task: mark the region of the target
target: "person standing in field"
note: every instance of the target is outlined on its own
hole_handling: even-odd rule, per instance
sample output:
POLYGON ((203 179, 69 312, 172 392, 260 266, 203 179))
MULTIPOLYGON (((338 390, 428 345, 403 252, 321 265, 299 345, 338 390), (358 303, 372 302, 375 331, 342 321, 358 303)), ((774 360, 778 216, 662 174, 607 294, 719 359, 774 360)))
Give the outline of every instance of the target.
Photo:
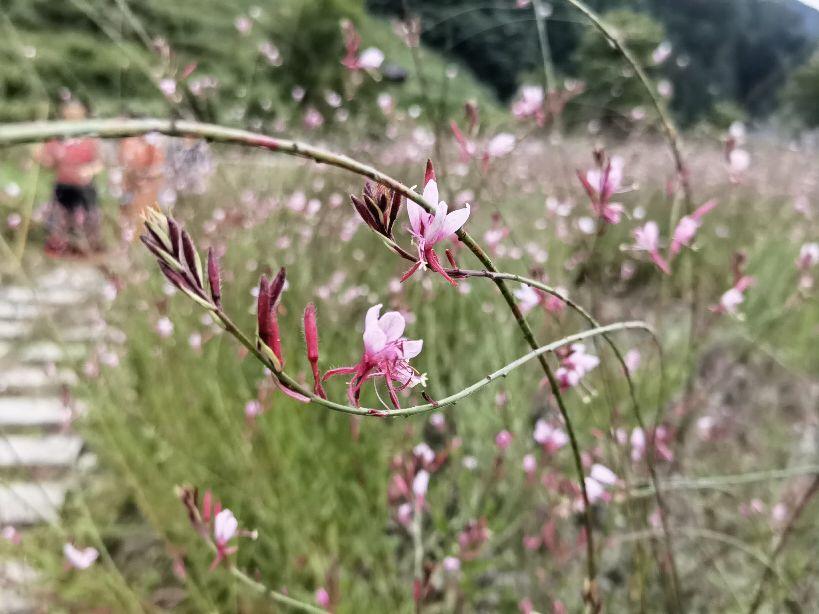
MULTIPOLYGON (((100 215, 94 178, 103 168, 100 156, 99 139, 87 137, 50 140, 35 153, 36 160, 45 167, 53 170, 55 177, 55 185, 48 225, 49 235, 46 244, 46 252, 58 255, 101 250, 102 246, 99 234, 100 228, 100 215)), ((73 121, 85 119, 87 112, 81 102, 70 101, 61 106, 62 119, 73 121)))
POLYGON ((164 171, 165 157, 161 136, 157 134, 147 134, 149 135, 129 137, 122 140, 119 145, 118 158, 122 173, 122 203, 126 221, 131 230, 138 228, 141 222, 141 217, 147 208, 155 205, 164 180, 164 171))

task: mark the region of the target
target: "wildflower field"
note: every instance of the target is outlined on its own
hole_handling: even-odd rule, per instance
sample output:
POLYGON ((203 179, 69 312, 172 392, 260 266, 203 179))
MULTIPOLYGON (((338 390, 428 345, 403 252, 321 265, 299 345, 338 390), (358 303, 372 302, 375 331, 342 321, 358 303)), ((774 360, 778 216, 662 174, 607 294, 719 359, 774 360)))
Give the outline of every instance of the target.
MULTIPOLYGON (((104 280, 86 353, 68 361, 77 381, 61 389, 66 411, 59 430, 82 437, 85 461, 54 520, 32 526, 4 525, 0 559, 23 561, 37 572, 32 611, 65 612, 704 612, 811 612, 818 606, 816 555, 819 478, 819 301, 819 176, 811 133, 754 129, 741 120, 678 129, 665 89, 639 67, 661 65, 672 52, 670 43, 652 44, 638 58, 597 13, 586 8, 595 36, 610 36, 642 103, 631 107, 628 131, 601 118, 572 124, 572 105, 595 85, 563 77, 553 91, 527 81, 506 106, 461 95, 484 91, 432 54, 428 64, 442 69, 418 96, 390 94, 378 75, 385 55, 347 20, 338 25, 341 46, 332 63, 342 85, 319 105, 291 87, 296 110, 273 124, 199 122, 186 105, 197 73, 160 48, 156 85, 171 111, 156 117, 0 124, 0 298, 65 261, 91 264, 104 280), (52 180, 35 161, 33 142, 99 135, 104 159, 116 159, 114 139, 146 135, 169 148, 184 138, 208 141, 195 189, 162 190, 137 220, 121 212, 122 170, 109 162, 97 177, 104 251, 88 257, 44 255, 52 180)), ((230 25, 239 39, 262 26, 251 9, 230 25)), ((402 53, 420 51, 410 22, 401 22, 402 53)), ((15 359, 13 336, 0 345, 0 369, 15 359)), ((275 48, 263 47, 262 56, 277 66, 275 48)), ((5 483, 16 480, 15 469, 2 469, 5 483)))

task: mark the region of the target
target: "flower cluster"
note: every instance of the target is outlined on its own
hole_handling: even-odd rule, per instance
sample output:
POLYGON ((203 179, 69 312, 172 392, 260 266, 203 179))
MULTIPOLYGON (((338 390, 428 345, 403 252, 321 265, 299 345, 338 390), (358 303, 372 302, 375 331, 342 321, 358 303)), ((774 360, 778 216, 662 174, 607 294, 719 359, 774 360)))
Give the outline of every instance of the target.
POLYGON ((702 223, 702 218, 717 206, 717 201, 712 199, 704 203, 689 215, 683 216, 674 229, 669 250, 669 260, 663 257, 660 251, 660 235, 659 228, 656 222, 652 221, 647 222, 633 231, 634 241, 633 250, 647 252, 654 263, 664 273, 671 274, 670 260, 677 256, 683 248, 691 245, 702 223))
POLYGON ((596 167, 588 170, 584 173, 577 171, 577 175, 589 197, 593 211, 598 219, 607 224, 619 224, 624 209, 621 203, 610 202, 613 196, 624 191, 622 187, 624 160, 617 155, 609 159, 603 151, 597 151, 595 156, 597 163, 596 167))
POLYGON ((434 249, 435 245, 448 239, 456 233, 468 220, 470 213, 470 206, 467 202, 466 207, 449 213, 446 202, 440 201, 437 183, 432 163, 428 161, 424 181, 423 197, 434 209, 434 213, 429 213, 416 203, 408 200, 407 207, 410 225, 410 231, 417 248, 418 260, 402 277, 403 282, 420 269, 429 268, 441 275, 454 287, 458 283, 444 270, 434 249))
POLYGON ((587 352, 584 344, 577 343, 571 345, 568 352, 562 358, 560 366, 555 372, 555 376, 562 390, 565 390, 577 386, 583 377, 599 365, 599 357, 585 353, 587 352))
POLYGON ((325 373, 323 380, 338 375, 353 375, 348 386, 348 397, 351 403, 358 407, 360 403, 361 386, 368 380, 380 377, 385 381, 391 402, 396 408, 400 408, 397 392, 419 384, 426 385, 426 376, 420 374, 409 364, 409 360, 415 357, 422 351, 423 340, 410 340, 403 336, 406 323, 405 319, 399 312, 393 311, 380 315, 382 305, 378 304, 369 309, 365 318, 365 328, 363 336, 364 352, 357 365, 333 369, 325 373))
POLYGON ((186 510, 191 524, 200 536, 214 547, 216 555, 211 564, 211 571, 224 561, 227 565, 229 557, 238 550, 238 546, 233 543, 234 539, 240 537, 248 537, 255 540, 259 534, 255 531, 240 530, 238 521, 231 510, 223 507, 220 501, 215 500, 210 490, 205 491, 200 505, 198 489, 190 487, 180 487, 178 491, 178 495, 186 510))

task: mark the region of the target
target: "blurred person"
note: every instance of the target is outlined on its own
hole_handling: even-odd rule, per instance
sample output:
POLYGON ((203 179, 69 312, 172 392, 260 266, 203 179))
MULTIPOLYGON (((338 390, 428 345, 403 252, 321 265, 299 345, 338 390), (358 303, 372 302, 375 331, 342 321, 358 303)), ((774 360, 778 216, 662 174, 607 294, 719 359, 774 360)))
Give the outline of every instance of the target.
POLYGON ((118 151, 118 160, 121 170, 121 202, 125 219, 128 225, 132 228, 139 226, 141 217, 145 209, 156 204, 164 179, 165 155, 161 136, 157 134, 149 134, 124 138, 120 143, 118 151))
MULTIPOLYGON (((90 250, 99 251, 102 247, 99 234, 100 215, 94 178, 102 169, 99 140, 91 137, 56 139, 47 142, 35 152, 35 159, 44 167, 53 170, 55 177, 55 184, 51 208, 47 223, 49 236, 46 242, 46 251, 55 254, 70 252, 80 253, 90 250)), ((85 119, 87 115, 86 107, 78 101, 67 101, 61 108, 61 117, 66 120, 75 121, 85 119)))

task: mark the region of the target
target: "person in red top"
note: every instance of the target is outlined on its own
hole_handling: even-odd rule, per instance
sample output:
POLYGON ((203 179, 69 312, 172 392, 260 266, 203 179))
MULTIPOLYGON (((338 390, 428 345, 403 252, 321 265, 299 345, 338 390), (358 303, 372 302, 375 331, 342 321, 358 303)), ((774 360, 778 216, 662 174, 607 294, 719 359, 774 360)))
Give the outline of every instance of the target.
MULTIPOLYGON (((96 189, 92 180, 103 168, 100 156, 99 139, 84 137, 48 141, 36 154, 36 159, 45 167, 54 171, 56 181, 46 250, 52 253, 63 253, 69 250, 80 252, 101 249, 99 234, 100 215, 98 206, 96 189)), ((86 118, 86 109, 81 103, 72 101, 62 105, 61 114, 65 120, 80 120, 86 118)))

